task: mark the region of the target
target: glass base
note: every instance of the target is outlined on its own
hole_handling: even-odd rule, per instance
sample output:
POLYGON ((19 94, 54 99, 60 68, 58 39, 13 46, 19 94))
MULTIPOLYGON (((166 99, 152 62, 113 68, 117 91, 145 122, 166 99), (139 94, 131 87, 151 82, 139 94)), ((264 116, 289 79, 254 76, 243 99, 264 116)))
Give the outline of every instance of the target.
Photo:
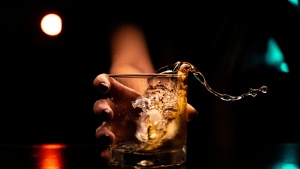
POLYGON ((138 169, 159 168, 169 168, 182 169, 186 168, 184 164, 185 164, 186 160, 186 152, 184 148, 180 150, 167 151, 163 152, 134 152, 126 150, 118 149, 114 149, 111 153, 112 157, 110 161, 109 162, 109 168, 113 169, 114 168, 134 168, 138 169))

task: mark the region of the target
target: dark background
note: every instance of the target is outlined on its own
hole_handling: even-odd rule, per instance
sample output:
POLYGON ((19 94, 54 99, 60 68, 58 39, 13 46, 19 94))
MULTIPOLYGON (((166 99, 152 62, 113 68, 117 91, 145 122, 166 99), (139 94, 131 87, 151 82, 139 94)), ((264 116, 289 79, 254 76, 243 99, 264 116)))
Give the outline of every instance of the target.
MULTIPOLYGON (((268 94, 259 93, 256 98, 248 97, 238 102, 225 102, 213 96, 199 83, 191 75, 189 93, 189 102, 199 111, 198 118, 189 123, 190 138, 187 142, 195 145, 199 144, 218 145, 247 144, 268 144, 300 141, 298 132, 300 119, 299 110, 299 53, 299 7, 293 5, 287 1, 221 1, 189 3, 151 3, 147 2, 139 4, 129 3, 103 3, 99 1, 88 0, 83 2, 67 1, 53 1, 12 2, 1 4, 0 10, 1 22, 1 82, 0 143, 16 143, 27 144, 60 142, 92 144, 97 143, 95 139, 95 129, 101 123, 92 112, 93 103, 98 99, 97 92, 92 85, 93 79, 100 73, 107 72, 110 65, 108 39, 112 26, 123 21, 130 21, 138 23, 145 31, 156 68, 181 60, 191 62, 204 74, 212 88, 219 92, 237 95, 247 92, 249 88, 257 88, 266 84, 269 88, 268 94), (264 64, 262 59, 267 47, 267 40, 271 37, 275 38, 281 49, 290 68, 290 73, 283 73, 264 64), (63 22, 62 34, 57 37, 49 37, 42 33, 39 24, 42 17, 49 11, 53 11, 61 15, 63 22)), ((191 151, 198 151, 197 147, 191 151)))
POLYGON ((1 75, 2 79, 1 88, 2 107, 1 112, 1 129, 0 142, 17 143, 50 143, 54 142, 77 143, 93 143, 95 140, 95 130, 99 123, 92 111, 93 104, 97 98, 97 91, 92 87, 93 80, 97 75, 103 72, 108 72, 109 60, 106 26, 104 13, 100 3, 96 8, 95 5, 96 1, 77 2, 47 1, 31 1, 27 2, 19 1, 14 1, 1 6, 1 75), (57 13, 62 17, 63 23, 62 33, 57 37, 50 37, 44 34, 40 28, 40 21, 44 15, 49 12, 53 12, 57 13))

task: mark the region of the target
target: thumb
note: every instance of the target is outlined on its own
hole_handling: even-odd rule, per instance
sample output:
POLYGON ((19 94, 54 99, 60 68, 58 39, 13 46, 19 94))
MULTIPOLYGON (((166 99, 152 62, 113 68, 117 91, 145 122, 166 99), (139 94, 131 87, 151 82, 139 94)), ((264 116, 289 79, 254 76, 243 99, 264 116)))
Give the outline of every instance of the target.
POLYGON ((197 111, 192 105, 188 104, 187 105, 187 120, 188 122, 194 119, 198 116, 198 112, 197 111))

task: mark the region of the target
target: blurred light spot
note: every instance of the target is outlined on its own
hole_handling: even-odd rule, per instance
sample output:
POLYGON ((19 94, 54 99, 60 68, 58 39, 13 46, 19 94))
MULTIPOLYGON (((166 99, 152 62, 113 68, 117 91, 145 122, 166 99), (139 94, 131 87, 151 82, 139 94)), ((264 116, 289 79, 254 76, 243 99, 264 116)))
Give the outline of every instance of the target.
POLYGON ((283 62, 282 64, 281 62, 280 69, 281 71, 287 73, 289 72, 289 68, 287 64, 288 63, 283 62))
POLYGON ((62 21, 60 17, 56 14, 51 13, 44 16, 41 21, 41 28, 44 33, 51 36, 55 36, 59 34, 61 32, 62 28, 62 21))
POLYGON ((299 166, 297 164, 298 155, 297 153, 298 145, 292 144, 285 144, 283 147, 282 156, 276 164, 277 165, 274 165, 273 169, 299 169, 299 166))
POLYGON ((289 0, 289 2, 291 2, 293 4, 297 6, 298 4, 298 0, 289 0))
POLYGON ((288 73, 289 71, 288 65, 284 62, 284 57, 281 51, 276 42, 273 38, 270 38, 268 42, 268 47, 265 56, 265 61, 268 66, 274 67, 280 71, 283 72, 288 73))
POLYGON ((273 168, 275 169, 299 169, 297 165, 295 164, 278 164, 278 165, 273 168))
POLYGON ((38 159, 37 168, 40 169, 64 169, 64 162, 63 155, 63 151, 66 146, 62 144, 42 144, 44 145, 35 146, 36 149, 37 147, 37 161, 38 159))

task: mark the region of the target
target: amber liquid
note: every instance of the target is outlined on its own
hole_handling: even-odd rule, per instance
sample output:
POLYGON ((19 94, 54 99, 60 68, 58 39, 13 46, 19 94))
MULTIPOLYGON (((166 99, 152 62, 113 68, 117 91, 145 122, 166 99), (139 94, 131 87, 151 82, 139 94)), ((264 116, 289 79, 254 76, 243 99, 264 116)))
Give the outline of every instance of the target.
POLYGON ((160 79, 156 80, 160 83, 153 85, 150 84, 150 88, 144 96, 145 96, 144 100, 141 99, 133 103, 134 108, 139 107, 145 110, 136 122, 137 125, 136 138, 121 141, 110 146, 111 159, 109 162, 110 167, 121 168, 132 167, 139 168, 148 167, 165 167, 169 166, 178 167, 183 165, 186 161, 186 140, 187 130, 186 126, 187 86, 181 78, 176 78, 176 80, 172 79, 172 84, 166 84, 160 79), (150 97, 151 104, 147 109, 143 107, 145 104, 144 102, 140 103, 140 102, 145 100, 150 97), (173 92, 173 94, 169 94, 169 90, 164 87, 169 86, 173 92), (139 124, 144 128, 139 133, 139 124))

